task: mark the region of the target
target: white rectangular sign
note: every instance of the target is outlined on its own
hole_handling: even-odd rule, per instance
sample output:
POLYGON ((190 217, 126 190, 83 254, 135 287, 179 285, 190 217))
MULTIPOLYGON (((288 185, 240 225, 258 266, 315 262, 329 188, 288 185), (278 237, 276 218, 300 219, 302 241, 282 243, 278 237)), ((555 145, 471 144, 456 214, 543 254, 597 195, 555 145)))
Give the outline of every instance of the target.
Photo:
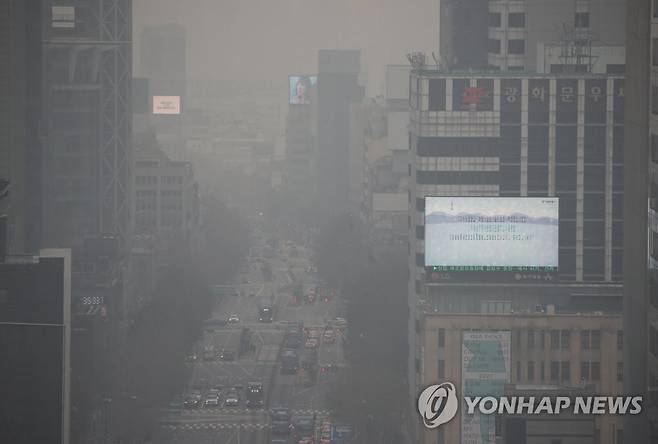
POLYGON ((180 96, 153 96, 153 114, 160 115, 180 115, 180 96))

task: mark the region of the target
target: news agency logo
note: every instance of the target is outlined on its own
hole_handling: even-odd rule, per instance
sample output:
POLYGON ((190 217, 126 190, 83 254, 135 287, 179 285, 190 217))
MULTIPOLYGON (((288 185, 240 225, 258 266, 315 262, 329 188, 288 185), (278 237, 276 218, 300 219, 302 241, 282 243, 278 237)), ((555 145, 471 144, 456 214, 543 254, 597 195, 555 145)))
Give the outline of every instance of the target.
MULTIPOLYGON (((462 399, 466 407, 464 414, 469 415, 487 415, 496 414, 519 415, 558 415, 566 411, 574 415, 636 415, 641 413, 643 396, 540 396, 483 396, 467 396, 462 399)), ((421 393, 418 400, 418 410, 423 420, 425 427, 432 429, 448 422, 456 415, 459 405, 455 387, 450 381, 426 387, 421 393)))
POLYGON ((419 412, 423 418, 424 425, 428 428, 435 428, 450 421, 456 414, 458 407, 458 401, 455 388, 453 384, 449 382, 445 382, 437 385, 431 385, 424 389, 421 393, 418 400, 418 408, 419 412))

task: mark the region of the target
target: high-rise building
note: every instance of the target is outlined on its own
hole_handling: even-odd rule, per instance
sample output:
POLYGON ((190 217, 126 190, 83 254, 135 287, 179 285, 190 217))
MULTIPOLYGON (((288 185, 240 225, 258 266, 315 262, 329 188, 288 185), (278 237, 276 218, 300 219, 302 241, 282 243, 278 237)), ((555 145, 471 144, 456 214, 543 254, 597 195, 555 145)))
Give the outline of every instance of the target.
POLYGON ((131 110, 132 49, 131 36, 131 0, 103 0, 96 2, 77 2, 73 5, 63 5, 60 1, 44 1, 43 21, 43 160, 43 245, 79 248, 84 238, 101 234, 115 235, 123 249, 128 239, 130 218, 131 110))
POLYGON ((327 213, 338 214, 349 210, 349 162, 350 104, 361 102, 364 96, 364 89, 358 83, 360 68, 360 50, 319 50, 317 149, 317 200, 319 209, 327 213))
POLYGON ((295 197, 295 210, 300 212, 302 208, 310 206, 315 196, 315 183, 313 179, 316 171, 316 130, 317 101, 315 96, 310 98, 309 103, 305 104, 289 104, 286 122, 286 150, 285 154, 286 162, 286 187, 295 197))
POLYGON ((16 0, 10 0, 0 3, 0 95, 3 99, 0 103, 0 178, 10 181, 10 190, 0 212, 8 215, 8 248, 11 253, 38 252, 41 236, 41 196, 42 192, 41 171, 41 115, 42 89, 41 85, 42 65, 42 34, 41 21, 43 2, 39 0, 27 2, 16 0))
POLYGON ((148 79, 151 95, 180 96, 185 100, 186 82, 186 31, 183 26, 176 24, 165 24, 167 25, 146 26, 141 30, 139 52, 139 71, 141 76, 148 79))
MULTIPOLYGON (((619 72, 623 63, 624 25, 620 18, 624 16, 624 0, 563 0, 551 1, 549 5, 543 0, 490 0, 488 4, 488 63, 491 68, 504 71, 561 72, 573 69, 577 72, 592 72, 591 65, 597 63, 609 72, 619 72)), ((477 28, 462 32, 478 32, 477 28)))
POLYGON ((141 150, 135 152, 134 217, 134 226, 135 234, 153 234, 163 241, 189 241, 196 235, 199 225, 199 206, 198 185, 194 178, 192 163, 179 161, 171 161, 164 152, 156 148, 149 150, 141 150))
POLYGON ((70 414, 71 410, 70 393, 71 291, 71 254, 69 249, 44 249, 36 256, 7 256, 0 259, 0 371, 3 387, 0 399, 0 415, 2 419, 0 430, 0 441, 21 444, 44 443, 69 444, 70 414))
POLYGON ((624 236, 624 288, 625 371, 624 392, 644 395, 645 399, 643 414, 625 418, 626 442, 642 443, 657 442, 658 436, 658 178, 658 5, 655 1, 641 0, 631 0, 627 2, 626 17, 626 35, 627 39, 626 58, 625 119, 624 143, 627 147, 624 160, 625 181, 624 236))
POLYGON ((186 31, 183 26, 176 24, 147 26, 143 28, 140 35, 139 50, 139 67, 140 76, 148 79, 149 107, 155 107, 156 96, 178 97, 178 111, 173 114, 159 115, 154 109, 150 120, 155 127, 161 147, 169 154, 173 154, 182 143, 183 119, 182 114, 188 107, 188 97, 186 93, 186 31))
POLYGON ((468 69, 485 69, 487 64, 488 10, 489 0, 441 0, 440 5, 440 61, 444 67, 457 70, 468 69))
POLYGON ((568 311, 569 307, 613 313, 621 311, 620 294, 609 294, 606 289, 619 287, 622 277, 623 155, 624 78, 615 75, 576 74, 569 76, 553 74, 454 74, 424 69, 412 70, 410 78, 410 167, 409 260, 410 354, 409 371, 411 398, 415 396, 420 385, 430 383, 435 376, 422 373, 425 355, 417 338, 424 333, 426 313, 513 314, 554 304, 560 312, 568 311), (532 273, 508 273, 506 282, 491 282, 492 275, 463 278, 460 271, 434 272, 425 265, 425 196, 559 197, 559 222, 558 269, 555 275, 543 276, 532 273), (594 284, 592 292, 562 289, 563 285, 587 286, 594 284))

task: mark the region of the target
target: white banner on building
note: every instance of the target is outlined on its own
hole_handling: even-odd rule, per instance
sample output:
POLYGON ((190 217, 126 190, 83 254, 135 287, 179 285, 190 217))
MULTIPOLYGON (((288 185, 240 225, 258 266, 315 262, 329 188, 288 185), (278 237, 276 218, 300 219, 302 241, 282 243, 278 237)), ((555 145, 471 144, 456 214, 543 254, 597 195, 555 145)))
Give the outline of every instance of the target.
MULTIPOLYGON (((462 387, 461 392, 463 397, 486 396, 503 396, 505 387, 510 380, 510 353, 511 331, 475 331, 473 332, 464 332, 462 338, 462 387)), ((478 413, 471 415, 465 415, 466 407, 462 401, 461 412, 461 444, 495 444, 495 415, 482 415, 478 413)))

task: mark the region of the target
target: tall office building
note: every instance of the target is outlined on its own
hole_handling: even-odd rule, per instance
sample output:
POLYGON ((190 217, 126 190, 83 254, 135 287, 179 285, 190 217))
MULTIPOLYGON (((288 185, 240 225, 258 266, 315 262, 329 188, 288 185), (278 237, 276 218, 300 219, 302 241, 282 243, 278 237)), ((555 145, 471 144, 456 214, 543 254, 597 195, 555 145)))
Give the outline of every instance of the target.
POLYGON ((43 12, 43 154, 43 244, 47 246, 61 246, 80 247, 83 239, 103 233, 116 236, 123 247, 128 239, 130 217, 131 108, 130 93, 132 76, 131 37, 131 0, 103 0, 96 2, 64 2, 48 0, 43 12))
POLYGON ((41 117, 42 31, 41 27, 42 1, 7 0, 0 3, 0 98, 0 150, 0 179, 10 180, 10 192, 0 208, 0 214, 8 214, 8 249, 13 253, 38 251, 41 237, 41 140, 41 117))
POLYGON ((139 71, 141 76, 148 79, 150 106, 155 106, 153 96, 179 96, 179 111, 173 115, 168 114, 160 115, 155 113, 151 117, 151 121, 156 130, 160 145, 167 153, 174 155, 183 143, 182 133, 183 129, 183 122, 181 114, 188 108, 188 97, 186 93, 186 29, 178 24, 145 26, 140 33, 139 50, 139 71))
POLYGON ((317 196, 318 208, 328 216, 329 212, 336 214, 347 211, 349 207, 349 158, 350 104, 361 102, 364 96, 364 89, 358 83, 360 68, 360 50, 319 50, 317 147, 317 196))
POLYGON ((557 314, 595 311, 619 313, 621 299, 619 290, 622 274, 623 158, 624 79, 618 76, 589 74, 568 76, 551 74, 519 75, 512 73, 493 75, 450 74, 421 67, 412 71, 410 78, 410 201, 409 227, 410 259, 409 305, 410 309, 409 337, 412 352, 409 364, 410 396, 414 398, 420 385, 435 382, 436 376, 422 371, 428 356, 418 338, 423 335, 434 314, 456 313, 487 314, 535 313, 538 307, 554 306, 557 314), (527 272, 463 277, 458 270, 433 272, 425 263, 425 196, 559 197, 559 229, 558 270, 553 276, 527 272), (494 277, 504 280, 492 283, 494 277))
POLYGON ((38 256, 0 256, 0 372, 3 387, 0 402, 0 415, 2 422, 0 429, 0 442, 21 444, 69 444, 70 406, 71 275, 71 254, 69 249, 47 249, 41 251, 38 256))
MULTIPOLYGON (((316 148, 317 132, 317 89, 312 85, 308 97, 308 103, 289 103, 286 121, 286 134, 285 138, 286 148, 285 154, 286 162, 286 187, 295 197, 295 210, 298 214, 311 205, 315 196, 316 183, 313 182, 316 170, 317 152, 316 148)), ((290 81, 290 88, 294 87, 301 77, 293 76, 290 81)), ((318 77, 306 77, 310 82, 318 77)))
POLYGON ((183 26, 176 24, 167 24, 165 25, 146 26, 141 30, 139 51, 139 71, 141 76, 148 79, 150 91, 153 95, 178 96, 185 98, 186 84, 186 31, 183 26))
POLYGON ((457 70, 470 69, 483 69, 487 67, 488 7, 489 0, 441 0, 440 5, 440 50, 440 62, 445 68, 457 70))
POLYGON ((625 373, 624 388, 627 392, 645 395, 644 414, 625 418, 628 442, 639 443, 657 442, 658 438, 658 167, 658 5, 655 1, 643 0, 631 0, 627 2, 626 17, 627 41, 625 98, 626 104, 624 142, 628 149, 625 154, 624 262, 624 287, 625 373))
POLYGON ((567 69, 573 69, 579 72, 592 72, 591 65, 597 63, 603 66, 609 65, 609 72, 622 69, 619 65, 623 63, 623 49, 625 38, 623 22, 619 19, 624 16, 624 0, 560 0, 552 1, 548 4, 542 0, 490 0, 488 4, 489 12, 487 55, 490 68, 506 71, 561 72, 567 69))

